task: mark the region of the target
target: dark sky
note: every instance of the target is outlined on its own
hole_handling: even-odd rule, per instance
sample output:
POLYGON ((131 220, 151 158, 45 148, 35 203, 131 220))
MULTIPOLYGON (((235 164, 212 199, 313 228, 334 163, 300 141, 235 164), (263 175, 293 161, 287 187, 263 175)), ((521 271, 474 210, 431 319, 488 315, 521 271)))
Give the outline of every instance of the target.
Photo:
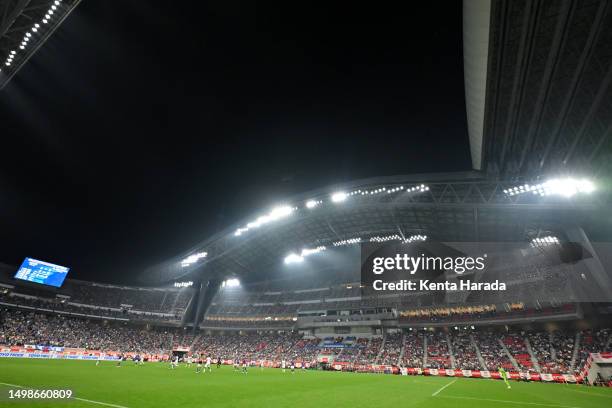
POLYGON ((0 262, 18 265, 26 255, 72 267, 71 277, 113 282, 128 281, 147 267, 183 251, 218 230, 286 196, 346 180, 383 175, 464 170, 470 169, 464 98, 461 35, 461 2, 411 2, 410 9, 396 9, 387 4, 227 1, 182 3, 167 2, 85 0, 0 94, 0 262))

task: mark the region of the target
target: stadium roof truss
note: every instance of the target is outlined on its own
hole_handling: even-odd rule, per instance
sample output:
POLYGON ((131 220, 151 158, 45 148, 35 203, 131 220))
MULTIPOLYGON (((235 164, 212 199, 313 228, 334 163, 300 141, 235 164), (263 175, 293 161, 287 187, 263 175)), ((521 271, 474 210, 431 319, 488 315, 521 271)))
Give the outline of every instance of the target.
MULTIPOLYGON (((480 65, 466 63, 466 93, 468 104, 468 123, 479 125, 470 127, 474 168, 484 170, 491 176, 507 179, 515 178, 531 178, 537 175, 567 173, 587 175, 592 178, 607 178, 612 172, 612 52, 612 3, 607 1, 568 0, 558 1, 528 1, 490 0, 490 30, 488 36, 488 57, 482 138, 479 140, 482 110, 469 107, 477 101, 483 85, 480 65)), ((464 36, 466 50, 477 50, 485 35, 464 36)))
MULTIPOLYGON (((207 251, 205 269, 235 276, 254 276, 280 267, 286 254, 323 246, 332 249, 334 242, 356 238, 367 240, 374 236, 396 235, 406 239, 413 235, 426 235, 429 239, 448 242, 513 241, 527 242, 536 237, 563 234, 565 229, 576 226, 587 228, 592 236, 604 236, 607 228, 599 221, 606 216, 611 216, 604 195, 597 194, 571 197, 542 197, 534 194, 510 195, 506 191, 517 183, 485 180, 479 172, 420 175, 374 178, 336 186, 294 197, 286 202, 296 210, 290 215, 236 237, 235 231, 246 222, 229 227, 193 248, 185 256, 198 251, 207 251), (334 192, 347 192, 396 188, 405 185, 405 190, 392 194, 354 195, 339 204, 330 199, 334 192), (429 188, 412 194, 408 188, 422 185, 429 188), (306 203, 313 200, 321 201, 320 205, 308 209, 306 203)), ((147 270, 147 279, 157 276, 162 280, 171 280, 195 271, 199 265, 182 268, 180 257, 147 270)))
POLYGON ((55 31, 82 0, 0 0, 0 90, 4 87, 10 80, 55 31))

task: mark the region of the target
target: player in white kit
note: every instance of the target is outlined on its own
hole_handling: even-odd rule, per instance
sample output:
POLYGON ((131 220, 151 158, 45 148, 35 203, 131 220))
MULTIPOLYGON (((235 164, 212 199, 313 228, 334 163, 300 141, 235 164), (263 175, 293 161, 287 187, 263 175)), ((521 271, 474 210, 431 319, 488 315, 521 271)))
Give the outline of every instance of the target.
POLYGON ((207 356, 205 365, 204 370, 204 371, 208 370, 208 372, 212 372, 211 363, 212 360, 210 356, 207 356))

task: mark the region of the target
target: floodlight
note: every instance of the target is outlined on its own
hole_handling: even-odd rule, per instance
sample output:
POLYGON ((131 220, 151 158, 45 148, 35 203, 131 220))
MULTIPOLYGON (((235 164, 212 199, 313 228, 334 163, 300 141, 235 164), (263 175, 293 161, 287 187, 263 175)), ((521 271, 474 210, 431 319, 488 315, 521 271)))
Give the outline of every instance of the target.
POLYGON ((347 194, 344 192, 336 192, 331 195, 331 200, 336 203, 345 201, 347 198, 347 194))
POLYGON ((542 183, 534 185, 527 184, 505 190, 504 193, 512 196, 526 193, 530 191, 536 195, 544 196, 557 195, 569 198, 579 193, 589 194, 596 190, 594 183, 587 179, 580 179, 567 178, 563 179, 551 179, 542 183))
POLYGON ((200 253, 193 254, 189 256, 181 261, 181 266, 184 267, 189 266, 192 264, 196 263, 201 259, 206 257, 207 256, 207 252, 198 252, 200 253))
POLYGON ((317 201, 311 200, 310 200, 306 203, 306 207, 310 209, 311 209, 317 206, 317 201))
POLYGON ((303 258, 304 257, 321 252, 327 249, 326 248, 325 246, 319 246, 313 249, 303 249, 300 256, 303 258))
POLYGON ((287 255, 284 260, 285 264, 298 263, 303 262, 304 258, 301 256, 294 253, 290 253, 292 254, 287 255))

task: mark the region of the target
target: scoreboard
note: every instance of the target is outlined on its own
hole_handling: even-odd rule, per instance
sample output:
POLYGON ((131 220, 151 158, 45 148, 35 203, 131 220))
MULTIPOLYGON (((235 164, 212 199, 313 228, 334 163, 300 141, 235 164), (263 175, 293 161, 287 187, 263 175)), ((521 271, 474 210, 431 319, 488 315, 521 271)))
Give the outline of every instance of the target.
POLYGON ((26 258, 13 278, 35 283, 57 287, 61 287, 69 271, 68 267, 61 266, 31 258, 26 258))

